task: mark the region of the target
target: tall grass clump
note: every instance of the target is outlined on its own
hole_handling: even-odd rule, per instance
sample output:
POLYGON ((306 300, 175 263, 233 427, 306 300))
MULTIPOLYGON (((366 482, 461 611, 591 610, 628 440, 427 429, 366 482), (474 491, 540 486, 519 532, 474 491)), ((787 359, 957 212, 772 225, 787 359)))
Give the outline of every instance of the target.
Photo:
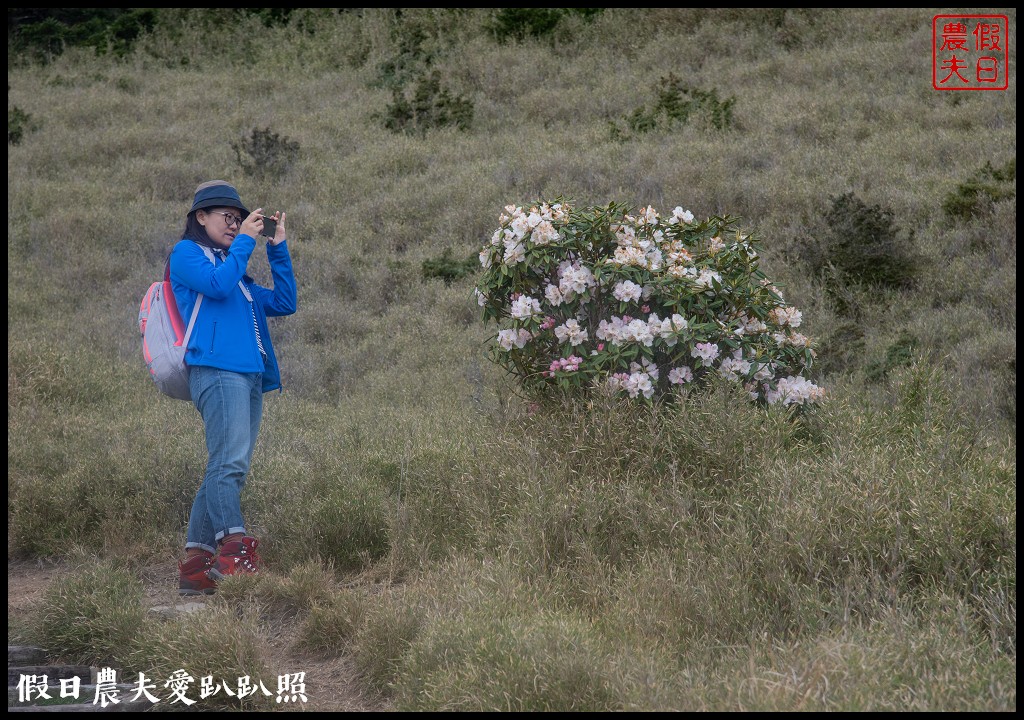
POLYGON ((248 710, 273 709, 277 690, 277 677, 271 675, 264 658, 265 636, 252 614, 220 603, 201 612, 149 625, 143 640, 134 644, 123 656, 123 666, 144 673, 148 679, 158 679, 159 697, 169 697, 161 686, 177 673, 184 670, 192 680, 186 696, 199 703, 199 707, 216 707, 248 710), (261 689, 243 699, 220 692, 198 701, 198 686, 200 679, 211 676, 215 684, 227 686, 237 694, 240 680, 247 677, 254 686, 262 682, 270 696, 261 689))
POLYGON ((142 583, 128 567, 109 561, 101 561, 83 566, 56 580, 46 590, 37 612, 37 638, 49 654, 73 663, 86 664, 107 664, 124 659, 126 650, 137 642, 143 632, 144 611, 142 605, 142 583))

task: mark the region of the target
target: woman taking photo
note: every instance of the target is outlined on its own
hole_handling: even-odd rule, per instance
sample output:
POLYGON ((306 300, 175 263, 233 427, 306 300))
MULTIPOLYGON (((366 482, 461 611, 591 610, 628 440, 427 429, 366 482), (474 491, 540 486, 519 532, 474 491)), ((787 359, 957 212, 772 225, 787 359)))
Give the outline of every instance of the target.
POLYGON ((200 294, 204 296, 188 344, 186 356, 192 402, 203 419, 208 457, 205 475, 194 500, 188 524, 185 562, 179 562, 179 593, 183 595, 211 594, 218 580, 233 574, 250 574, 259 571, 258 540, 247 533, 239 501, 247 476, 261 421, 263 393, 281 388, 280 373, 269 333, 267 317, 290 315, 296 311, 296 283, 286 240, 285 213, 264 216, 260 207, 250 213, 232 185, 220 180, 198 185, 181 240, 175 245, 170 258, 170 278, 180 316, 189 318, 200 294), (258 285, 245 272, 260 235, 267 231, 266 251, 273 281, 272 290, 258 285))

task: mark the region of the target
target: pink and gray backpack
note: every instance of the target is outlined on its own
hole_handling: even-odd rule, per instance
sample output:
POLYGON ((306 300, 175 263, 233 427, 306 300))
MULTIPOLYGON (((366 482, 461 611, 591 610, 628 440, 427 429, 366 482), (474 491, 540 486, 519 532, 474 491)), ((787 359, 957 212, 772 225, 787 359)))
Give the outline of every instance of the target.
MULTIPOLYGON (((191 397, 187 367, 185 361, 188 344, 204 295, 199 294, 186 328, 178 310, 170 279, 169 260, 167 261, 163 281, 154 282, 144 296, 139 310, 139 328, 143 338, 142 346, 144 358, 152 378, 161 392, 175 399, 190 401, 191 397)), ((212 252, 203 246, 204 253, 215 264, 212 252)))

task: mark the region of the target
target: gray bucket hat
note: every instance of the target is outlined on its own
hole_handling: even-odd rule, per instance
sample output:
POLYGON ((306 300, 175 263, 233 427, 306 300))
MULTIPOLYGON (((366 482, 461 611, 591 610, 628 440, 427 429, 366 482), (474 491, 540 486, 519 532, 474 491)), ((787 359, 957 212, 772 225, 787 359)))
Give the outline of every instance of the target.
POLYGON ((242 211, 243 219, 251 213, 242 203, 236 189, 226 181, 218 180, 213 180, 200 184, 196 189, 193 204, 189 212, 214 207, 235 207, 242 211))

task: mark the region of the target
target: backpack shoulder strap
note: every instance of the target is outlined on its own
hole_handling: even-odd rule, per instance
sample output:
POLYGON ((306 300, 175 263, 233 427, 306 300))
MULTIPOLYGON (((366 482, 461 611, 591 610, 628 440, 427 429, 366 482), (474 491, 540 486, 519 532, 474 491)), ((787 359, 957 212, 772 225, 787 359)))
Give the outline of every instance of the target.
MULTIPOLYGON (((208 246, 200 245, 204 253, 215 267, 216 263, 213 252, 208 246)), ((246 299, 250 302, 252 302, 252 297, 249 291, 240 279, 238 285, 246 299)))
MULTIPOLYGON (((204 297, 204 293, 198 293, 197 299, 195 304, 182 342, 183 346, 187 348, 189 340, 199 312, 204 297)), ((215 259, 211 249, 197 243, 211 263, 216 266, 215 259)), ((169 266, 169 257, 168 259, 165 274, 165 281, 170 281, 169 266)))

